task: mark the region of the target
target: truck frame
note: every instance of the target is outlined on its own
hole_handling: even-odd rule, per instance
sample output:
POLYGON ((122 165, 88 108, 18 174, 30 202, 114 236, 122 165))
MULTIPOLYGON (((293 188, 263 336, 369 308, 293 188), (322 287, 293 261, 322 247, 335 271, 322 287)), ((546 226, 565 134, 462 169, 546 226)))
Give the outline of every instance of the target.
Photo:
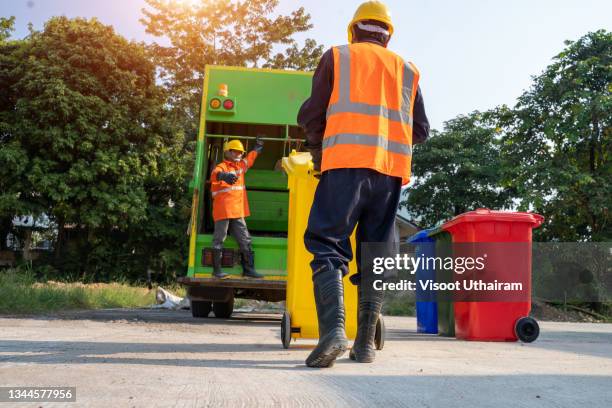
POLYGON ((293 71, 217 66, 207 66, 205 70, 194 171, 190 187, 192 194, 191 218, 188 229, 189 239, 189 253, 187 276, 178 279, 186 288, 194 317, 207 317, 212 310, 217 318, 229 318, 233 311, 235 297, 276 302, 285 300, 286 289, 287 227, 288 199, 287 178, 280 165, 281 160, 293 150, 302 151, 305 136, 296 121, 300 105, 310 96, 312 73, 293 71), (245 182, 251 213, 246 222, 251 233, 257 271, 264 275, 264 279, 250 279, 241 277, 238 246, 231 236, 224 243, 222 268, 231 278, 222 280, 211 277, 212 267, 212 235, 214 227, 212 216, 212 200, 210 192, 210 175, 217 164, 223 160, 223 144, 229 140, 237 139, 242 141, 248 152, 258 137, 266 144, 254 165, 245 175, 245 182))

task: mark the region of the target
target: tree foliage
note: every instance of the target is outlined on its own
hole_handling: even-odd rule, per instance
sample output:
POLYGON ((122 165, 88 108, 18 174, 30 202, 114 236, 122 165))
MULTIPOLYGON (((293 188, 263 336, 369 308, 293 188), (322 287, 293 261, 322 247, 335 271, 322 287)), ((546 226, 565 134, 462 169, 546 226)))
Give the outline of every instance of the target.
MULTIPOLYGON (((19 184, 18 202, 22 207, 12 209, 19 214, 32 214, 34 208, 49 215, 57 224, 59 236, 56 245, 56 264, 71 269, 65 262, 70 260, 82 277, 94 272, 100 275, 108 274, 95 259, 112 260, 110 253, 138 254, 141 250, 148 256, 158 242, 168 242, 167 231, 160 229, 153 238, 146 226, 161 219, 171 223, 178 217, 178 208, 169 208, 168 202, 182 196, 186 173, 181 164, 182 136, 173 131, 172 123, 168 121, 164 95, 156 84, 155 67, 143 44, 129 42, 96 20, 57 18, 48 21, 41 32, 34 32, 15 53, 19 63, 12 72, 11 101, 3 107, 3 134, 8 143, 1 143, 0 158, 7 174, 0 175, 5 179, 12 175, 19 184), (75 248, 63 247, 68 233, 75 248), (141 238, 153 240, 144 243, 141 238)), ((176 239, 176 231, 170 239, 176 239)))
POLYGON ((0 17, 0 44, 4 43, 9 37, 10 39, 11 34, 14 30, 15 17, 6 18, 2 17, 0 17))
POLYGON ((497 209, 507 207, 510 201, 510 191, 502 186, 502 169, 499 165, 500 159, 500 146, 494 113, 490 112, 484 113, 474 112, 465 116, 460 116, 447 122, 442 132, 433 131, 429 140, 425 144, 414 146, 413 171, 415 179, 413 186, 406 190, 407 195, 402 204, 421 225, 435 225, 454 216, 476 208, 485 207, 497 209))
POLYGON ((322 47, 309 38, 303 47, 299 46, 293 35, 311 29, 310 17, 302 7, 286 15, 275 15, 278 0, 249 0, 239 1, 229 0, 185 2, 158 0, 146 0, 150 8, 142 9, 145 17, 141 20, 146 27, 147 32, 168 41, 168 45, 156 44, 152 45, 160 71, 160 75, 167 87, 171 103, 188 136, 195 137, 202 83, 206 64, 237 66, 282 68, 314 70, 322 53, 322 47))
POLYGON ((612 168, 611 161, 612 145, 611 116, 612 108, 612 33, 602 30, 588 34, 574 42, 566 42, 567 48, 555 57, 552 64, 540 75, 536 77, 530 90, 520 97, 515 109, 500 116, 505 130, 503 149, 508 182, 516 189, 521 209, 532 209, 544 215, 548 220, 539 233, 541 238, 568 241, 594 240, 599 241, 610 240, 612 236, 612 221, 610 210, 612 199, 612 168))
POLYGON ((611 135, 610 124, 612 108, 612 34, 604 30, 586 34, 576 42, 567 41, 566 47, 540 75, 534 78, 533 86, 520 97, 514 108, 498 107, 484 114, 478 112, 447 121, 443 132, 435 132, 424 145, 415 147, 414 166, 415 184, 402 204, 424 225, 434 225, 462 212, 484 206, 495 209, 504 208, 535 211, 545 216, 545 224, 535 232, 537 239, 567 241, 606 241, 612 238, 610 206, 612 196, 611 135))
POLYGON ((5 249, 6 245, 4 238, 10 232, 15 233, 12 223, 14 215, 40 212, 40 209, 28 202, 24 188, 23 177, 27 166, 28 160, 26 153, 12 135, 10 123, 14 120, 13 115, 16 99, 16 95, 12 89, 19 75, 23 41, 9 40, 14 28, 15 17, 10 18, 0 18, 0 91, 0 142, 0 250, 5 249))

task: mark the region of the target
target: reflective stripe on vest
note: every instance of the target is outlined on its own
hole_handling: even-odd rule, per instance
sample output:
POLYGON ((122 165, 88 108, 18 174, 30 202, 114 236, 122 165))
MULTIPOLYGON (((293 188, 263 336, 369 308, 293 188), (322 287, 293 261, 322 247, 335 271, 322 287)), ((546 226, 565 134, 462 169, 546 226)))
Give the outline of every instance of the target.
POLYGON ((402 104, 400 110, 389 109, 381 105, 375 105, 350 101, 351 67, 350 51, 348 45, 338 46, 339 56, 339 68, 340 74, 338 94, 338 102, 329 105, 327 112, 327 117, 333 114, 340 113, 356 113, 373 116, 381 116, 390 120, 407 124, 412 127, 413 123, 413 119, 409 113, 411 108, 411 99, 413 91, 414 81, 414 73, 408 63, 404 62, 403 71, 402 96, 402 104))
POLYGON ((244 190, 244 186, 234 186, 226 188, 216 191, 212 192, 212 196, 214 197, 219 194, 221 193, 230 192, 228 191, 244 190))
POLYGON ((353 144, 378 147, 393 153, 408 155, 412 155, 412 149, 410 145, 394 141, 391 141, 382 136, 377 136, 361 134, 338 134, 323 139, 322 144, 323 149, 337 145, 348 144, 353 144))
POLYGON ((237 169, 239 170, 233 170, 228 172, 228 173, 233 174, 237 176, 238 176, 244 172, 245 174, 246 172, 246 168, 245 170, 241 169, 237 169))

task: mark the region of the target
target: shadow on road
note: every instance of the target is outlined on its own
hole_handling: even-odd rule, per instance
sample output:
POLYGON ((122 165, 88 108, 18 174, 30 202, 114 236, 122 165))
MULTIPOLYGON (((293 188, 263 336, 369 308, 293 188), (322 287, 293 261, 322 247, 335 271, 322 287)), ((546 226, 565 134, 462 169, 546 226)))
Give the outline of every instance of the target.
POLYGON ((147 365, 162 365, 186 367, 251 368, 260 369, 305 368, 302 359, 290 360, 234 359, 236 353, 242 353, 246 356, 251 356, 259 352, 266 352, 275 351, 281 353, 291 353, 280 345, 258 344, 229 344, 218 343, 196 344, 141 343, 98 342, 78 341, 39 341, 17 340, 0 340, 0 363, 39 364, 124 364, 147 365), (173 358, 171 354, 194 354, 189 357, 173 358), (131 356, 130 354, 147 355, 152 355, 152 358, 131 356), (216 358, 207 358, 205 353, 214 353, 216 358), (159 358, 158 354, 166 354, 168 358, 159 358), (227 354, 227 358, 217 358, 223 354, 227 354))
POLYGON ((455 341, 455 339, 450 337, 443 337, 436 334, 426 334, 418 333, 414 330, 404 329, 392 329, 386 328, 386 340, 419 341, 439 341, 446 342, 455 341))
POLYGON ((26 316, 0 316, 3 318, 14 318, 18 319, 29 318, 37 320, 87 320, 105 322, 133 321, 138 322, 173 324, 183 324, 204 325, 208 324, 239 325, 246 324, 254 326, 279 326, 282 315, 273 313, 248 312, 235 312, 231 319, 218 319, 211 313, 210 317, 206 318, 194 318, 189 310, 171 310, 142 308, 140 309, 113 309, 91 310, 69 311, 60 312, 46 315, 26 316))
MULTIPOLYGON (((279 340, 278 345, 270 344, 179 344, 155 343, 48 342, 0 340, 0 350, 6 354, 0 357, 0 361, 52 363, 64 362, 77 363, 162 364, 172 365, 225 367, 233 365, 239 367, 258 367, 267 368, 279 365, 286 366, 292 362, 283 361, 267 362, 256 360, 190 359, 185 361, 176 359, 148 359, 108 356, 118 353, 250 353, 273 351, 289 353, 293 350, 312 349, 316 341, 309 343, 292 343, 290 350, 283 350, 279 340), (26 356, 20 355, 9 355, 11 351, 21 353, 32 351, 46 354, 26 356)), ((254 313, 236 312, 231 319, 201 318, 193 318, 189 311, 181 310, 177 311, 154 309, 107 309, 103 310, 72 311, 45 316, 31 317, 36 320, 90 320, 104 322, 112 322, 145 323, 172 324, 179 324, 193 326, 208 326, 215 329, 219 328, 264 327, 272 329, 280 336, 280 315, 271 313, 254 313)), ((573 331, 568 326, 568 330, 549 330, 543 329, 539 339, 532 344, 510 343, 516 347, 525 347, 560 351, 572 354, 599 357, 608 360, 612 359, 612 330, 586 331, 573 331)), ((413 342, 449 342, 449 347, 462 340, 434 335, 420 334, 410 328, 386 328, 386 341, 413 342)), ((295 364, 302 365, 301 359, 295 364)))

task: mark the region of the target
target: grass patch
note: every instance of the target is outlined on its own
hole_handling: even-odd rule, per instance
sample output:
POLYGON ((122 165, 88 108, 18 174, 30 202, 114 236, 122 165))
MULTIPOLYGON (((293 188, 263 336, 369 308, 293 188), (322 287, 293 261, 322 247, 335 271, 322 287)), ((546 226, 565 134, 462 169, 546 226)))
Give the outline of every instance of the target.
MULTIPOLYGON (((172 294, 183 298, 187 296, 187 294, 186 287, 178 283, 172 283, 174 284, 164 285, 160 285, 162 288, 172 293, 172 294)), ((153 291, 157 290, 154 286, 153 291)))
POLYGON ((409 300, 406 296, 387 296, 383 304, 383 314, 391 316, 416 316, 416 310, 414 301, 409 300))
POLYGON ((143 287, 131 286, 123 283, 97 284, 92 284, 53 282, 37 282, 30 272, 13 269, 0 273, 0 314, 30 314, 43 313, 64 310, 142 307, 155 304, 155 291, 143 287))

